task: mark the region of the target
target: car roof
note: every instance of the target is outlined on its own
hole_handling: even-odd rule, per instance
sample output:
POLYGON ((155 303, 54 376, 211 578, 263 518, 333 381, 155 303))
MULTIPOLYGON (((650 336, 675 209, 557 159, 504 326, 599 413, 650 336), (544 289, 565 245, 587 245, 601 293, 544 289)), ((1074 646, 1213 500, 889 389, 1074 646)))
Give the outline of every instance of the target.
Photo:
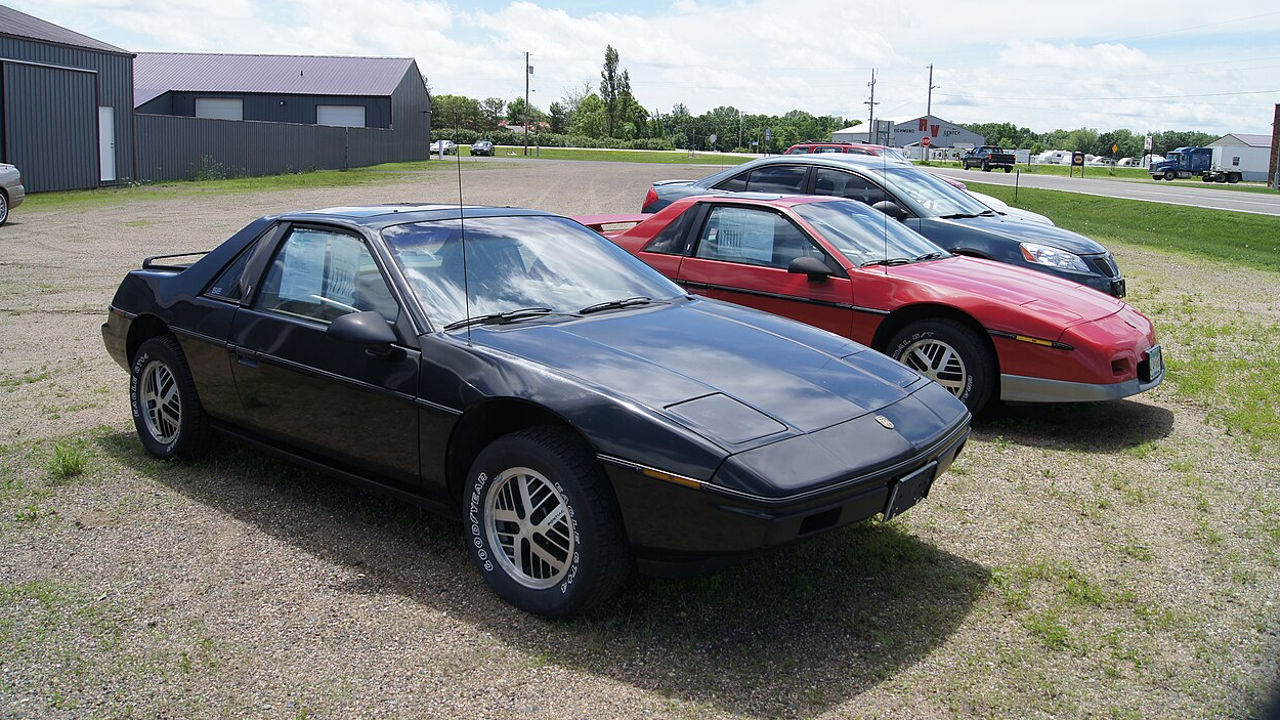
POLYGON ((314 221, 341 220, 347 223, 378 228, 396 224, 445 220, 511 216, 534 216, 561 217, 556 214, 538 210, 519 208, 449 204, 426 204, 403 203, 395 204, 356 206, 342 206, 280 214, 276 219, 295 221, 314 221))

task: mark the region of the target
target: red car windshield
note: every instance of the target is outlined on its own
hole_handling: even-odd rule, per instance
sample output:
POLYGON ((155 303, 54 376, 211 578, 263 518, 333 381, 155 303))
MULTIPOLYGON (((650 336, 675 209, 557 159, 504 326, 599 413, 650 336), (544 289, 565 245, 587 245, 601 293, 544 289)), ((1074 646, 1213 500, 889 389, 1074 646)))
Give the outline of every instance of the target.
POLYGON ((842 200, 829 202, 815 202, 796 205, 793 210, 814 228, 832 245, 856 266, 897 259, 910 261, 948 257, 949 253, 901 223, 857 201, 842 200))

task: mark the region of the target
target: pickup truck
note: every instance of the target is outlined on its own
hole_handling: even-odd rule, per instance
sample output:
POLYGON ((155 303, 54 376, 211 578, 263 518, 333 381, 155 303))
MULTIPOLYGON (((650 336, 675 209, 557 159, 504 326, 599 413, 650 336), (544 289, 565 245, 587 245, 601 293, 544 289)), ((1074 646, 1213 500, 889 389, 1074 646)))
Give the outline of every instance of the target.
POLYGON ((981 146, 968 150, 961 158, 962 168, 967 170, 973 167, 980 167, 984 172, 996 167, 1002 167, 1006 173, 1011 172, 1016 161, 1015 156, 1011 153, 1006 153, 1000 147, 992 146, 981 146))

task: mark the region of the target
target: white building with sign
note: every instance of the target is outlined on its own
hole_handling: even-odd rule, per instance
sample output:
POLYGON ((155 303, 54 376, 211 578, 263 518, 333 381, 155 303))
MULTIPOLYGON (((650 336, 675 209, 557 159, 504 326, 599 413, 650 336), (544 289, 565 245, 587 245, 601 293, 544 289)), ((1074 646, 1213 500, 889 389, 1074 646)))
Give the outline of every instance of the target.
POLYGON ((1239 170, 1242 174, 1242 179, 1246 181, 1263 181, 1267 179, 1268 166, 1271 155, 1271 137, 1267 135, 1234 133, 1222 137, 1207 145, 1213 149, 1213 163, 1215 167, 1226 170, 1239 170))
POLYGON ((928 147, 937 149, 958 148, 969 148, 985 144, 985 137, 935 116, 921 117, 894 124, 888 138, 883 133, 876 139, 869 138, 869 133, 861 126, 856 126, 833 133, 833 141, 842 142, 887 144, 901 148, 917 146, 921 145, 924 138, 929 137, 928 147), (862 128, 861 132, 852 132, 858 128, 862 128))

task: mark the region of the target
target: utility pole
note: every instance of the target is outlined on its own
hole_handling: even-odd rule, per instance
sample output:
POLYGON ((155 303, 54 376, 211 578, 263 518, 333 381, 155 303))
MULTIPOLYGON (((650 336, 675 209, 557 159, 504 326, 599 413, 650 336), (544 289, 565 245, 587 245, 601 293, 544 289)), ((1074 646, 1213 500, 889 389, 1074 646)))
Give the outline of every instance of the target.
POLYGON ((875 134, 873 140, 873 133, 875 133, 874 114, 874 107, 878 104, 874 99, 876 80, 876 68, 871 68, 871 80, 868 84, 870 91, 870 100, 863 103, 869 105, 868 135, 869 141, 873 144, 879 144, 878 133, 875 134))
POLYGON ((529 76, 534 73, 534 68, 530 67, 529 62, 529 54, 526 50, 525 57, 525 155, 529 155, 529 76))
POLYGON ((931 119, 931 100, 932 90, 941 87, 932 84, 933 67, 932 64, 928 66, 929 74, 929 79, 928 84, 929 84, 926 115, 926 123, 931 119))

